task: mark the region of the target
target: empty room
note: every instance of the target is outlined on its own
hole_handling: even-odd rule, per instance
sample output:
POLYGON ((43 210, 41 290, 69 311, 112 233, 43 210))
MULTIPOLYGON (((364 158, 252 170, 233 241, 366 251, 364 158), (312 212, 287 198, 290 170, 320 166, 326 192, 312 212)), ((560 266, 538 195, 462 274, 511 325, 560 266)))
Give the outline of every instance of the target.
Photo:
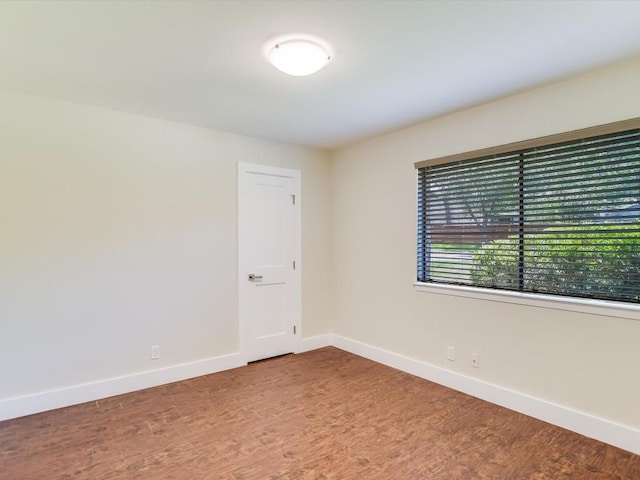
POLYGON ((640 1, 255 0, 215 1, 8 1, 0 2, 0 480, 131 479, 259 480, 268 479, 580 479, 640 479, 640 1))

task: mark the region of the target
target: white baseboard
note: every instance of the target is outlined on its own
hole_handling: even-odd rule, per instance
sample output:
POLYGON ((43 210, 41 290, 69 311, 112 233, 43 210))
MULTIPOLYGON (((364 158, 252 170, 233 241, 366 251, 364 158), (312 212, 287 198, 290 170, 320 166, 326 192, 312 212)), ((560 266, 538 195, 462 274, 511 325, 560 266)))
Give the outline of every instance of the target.
POLYGON ((295 353, 301 353, 333 345, 333 334, 324 334, 320 335, 301 339, 296 347, 295 353))
POLYGON ((196 361, 143 372, 86 383, 63 388, 0 400, 0 421, 69 406, 148 388, 247 365, 242 360, 239 353, 233 354, 196 361))
MULTIPOLYGON (((334 346, 346 351, 490 402, 635 453, 640 455, 640 431, 635 429, 483 381, 335 334, 326 334, 303 339, 298 342, 295 354, 330 346, 334 346)), ((64 388, 0 400, 0 421, 113 396, 242 366, 247 364, 239 353, 112 378, 76 385, 64 388)))
POLYGON ((597 417, 518 392, 413 359, 338 335, 332 335, 332 345, 346 351, 456 390, 521 413, 640 455, 640 431, 597 417))

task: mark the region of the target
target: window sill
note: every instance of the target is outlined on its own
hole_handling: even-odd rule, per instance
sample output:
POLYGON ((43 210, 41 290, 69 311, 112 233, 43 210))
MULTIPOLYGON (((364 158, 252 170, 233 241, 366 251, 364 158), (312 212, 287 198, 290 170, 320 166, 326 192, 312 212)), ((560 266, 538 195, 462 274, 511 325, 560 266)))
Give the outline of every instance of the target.
POLYGON ((480 299, 505 303, 510 303, 584 313, 631 319, 640 321, 640 306, 618 302, 566 297, 557 297, 553 295, 536 294, 496 290, 473 287, 415 282, 415 291, 480 299))

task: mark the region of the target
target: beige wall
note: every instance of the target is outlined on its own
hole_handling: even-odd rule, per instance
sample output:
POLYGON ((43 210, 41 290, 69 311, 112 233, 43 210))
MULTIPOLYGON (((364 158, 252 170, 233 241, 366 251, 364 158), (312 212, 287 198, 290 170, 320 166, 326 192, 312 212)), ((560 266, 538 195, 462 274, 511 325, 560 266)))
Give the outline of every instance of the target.
POLYGON ((381 348, 633 428, 639 428, 640 321, 434 294, 414 291, 416 221, 415 162, 427 159, 640 116, 640 58, 628 61, 388 134, 337 151, 332 154, 333 228, 332 256, 333 270, 334 333, 381 348), (453 363, 446 360, 447 345, 456 346, 457 360, 453 363), (480 369, 470 368, 470 352, 480 353, 480 369))
POLYGON ((2 93, 0 101, 0 400, 214 357, 238 351, 236 187, 236 162, 240 161, 300 169, 302 173, 303 215, 303 336, 328 333, 329 217, 330 211, 328 155, 324 152, 96 108, 2 93), (148 359, 151 344, 161 345, 161 359, 153 362, 148 359))
POLYGON ((640 96, 634 94, 640 81, 640 58, 378 137, 335 152, 330 156, 318 151, 97 108, 6 94, 0 96, 0 400, 233 353, 238 349, 236 246, 236 161, 253 162, 303 170, 303 336, 308 337, 330 332, 639 429, 640 321, 416 292, 412 286, 415 276, 415 161, 640 116, 640 96), (162 358, 155 363, 148 360, 150 344, 161 344, 162 358), (471 369, 467 359, 472 350, 480 353, 481 369, 471 369), (446 345, 456 346, 457 362, 446 362, 446 345))

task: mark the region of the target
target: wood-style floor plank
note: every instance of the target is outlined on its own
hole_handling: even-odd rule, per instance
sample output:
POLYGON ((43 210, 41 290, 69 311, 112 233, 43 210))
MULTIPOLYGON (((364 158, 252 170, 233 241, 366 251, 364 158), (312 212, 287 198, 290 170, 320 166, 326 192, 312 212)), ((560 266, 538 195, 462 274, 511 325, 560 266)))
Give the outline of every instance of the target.
POLYGON ((326 348, 299 355, 286 356, 219 373, 0 423, 0 480, 127 479, 258 480, 378 479, 382 480, 425 479, 577 479, 581 480, 640 479, 640 457, 619 449, 333 348, 326 348))

